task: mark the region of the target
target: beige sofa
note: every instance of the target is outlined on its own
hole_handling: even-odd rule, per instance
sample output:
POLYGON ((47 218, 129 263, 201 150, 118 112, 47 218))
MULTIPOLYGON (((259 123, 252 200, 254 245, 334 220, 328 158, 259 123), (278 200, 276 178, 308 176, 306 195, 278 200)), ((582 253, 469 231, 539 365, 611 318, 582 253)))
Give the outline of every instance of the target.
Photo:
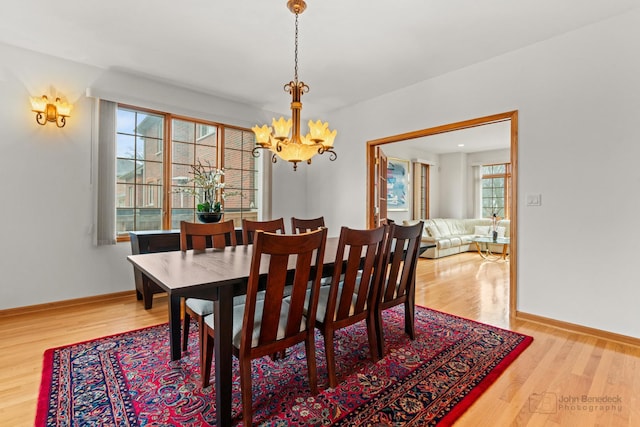
MULTIPOLYGON (((435 244, 435 248, 429 248, 422 253, 420 257, 431 258, 438 258, 463 252, 476 250, 476 246, 472 239, 479 236, 490 236, 492 232, 492 219, 468 219, 436 218, 423 220, 425 224, 423 229, 422 242, 429 244, 435 244)), ((510 237, 510 220, 501 220, 497 222, 497 229, 499 237, 510 237)), ((503 246, 490 244, 490 251, 502 253, 503 246)), ((403 225, 411 225, 417 223, 418 219, 411 221, 403 221, 403 225)))

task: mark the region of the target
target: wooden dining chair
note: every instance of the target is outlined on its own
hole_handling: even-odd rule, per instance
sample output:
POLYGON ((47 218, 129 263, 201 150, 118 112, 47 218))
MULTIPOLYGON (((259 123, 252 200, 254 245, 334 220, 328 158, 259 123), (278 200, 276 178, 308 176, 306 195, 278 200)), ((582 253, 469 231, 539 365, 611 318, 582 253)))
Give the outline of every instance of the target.
POLYGON ((244 245, 252 244, 254 239, 254 233, 258 230, 269 232, 285 234, 286 232, 283 218, 280 218, 272 220, 258 221, 242 219, 242 236, 244 245))
MULTIPOLYGON (((236 246, 236 235, 233 220, 216 223, 194 223, 183 221, 180 222, 180 248, 183 252, 189 249, 202 250, 209 248, 221 248, 227 246, 236 246)), ((204 329, 204 316, 213 313, 213 301, 194 298, 186 298, 184 302, 184 312, 182 346, 183 352, 187 349, 191 317, 197 320, 199 327, 199 335, 200 343, 203 343, 204 329)), ((200 359, 201 367, 204 361, 204 356, 201 350, 200 359)))
POLYGON ((228 221, 213 223, 196 223, 181 221, 180 226, 181 231, 180 236, 180 249, 184 251, 191 249, 203 250, 207 248, 221 248, 227 246, 236 246, 237 243, 233 219, 228 221))
MULTIPOLYGON (((244 426, 252 426, 252 387, 251 360, 283 351, 300 342, 305 342, 305 346, 310 389, 314 396, 318 392, 315 354, 314 323, 322 268, 313 268, 323 264, 327 230, 323 228, 313 232, 296 235, 284 235, 256 230, 245 304, 233 307, 233 315, 232 340, 234 351, 239 363, 244 426), (261 271, 269 271, 266 278, 267 282, 263 300, 258 298, 261 271), (291 296, 285 300, 284 291, 289 275, 293 275, 293 286, 291 296), (309 282, 312 282, 307 310, 305 315, 305 302, 309 282)), ((204 388, 209 385, 213 350, 213 340, 214 316, 210 315, 205 318, 206 332, 204 342, 205 368, 202 372, 204 388)))
POLYGON ((322 227, 325 227, 324 217, 320 217, 311 219, 304 219, 292 217, 291 220, 292 229, 292 233, 297 234, 315 230, 322 227))
POLYGON ((372 359, 375 363, 379 358, 375 318, 375 305, 378 288, 381 280, 385 230, 385 226, 369 230, 359 230, 342 227, 339 239, 331 285, 320 287, 316 317, 316 328, 320 330, 324 337, 329 386, 334 389, 337 384, 334 345, 335 331, 361 321, 366 321, 369 346, 372 359), (341 261, 346 258, 346 262, 341 261))
POLYGON ((415 282, 416 268, 419 252, 423 223, 421 221, 411 226, 403 226, 393 223, 387 226, 388 230, 385 240, 383 260, 383 271, 374 309, 377 335, 378 353, 380 357, 384 357, 384 336, 382 316, 382 311, 404 303, 405 329, 411 340, 415 339, 414 317, 415 309, 415 282))
MULTIPOLYGON (((305 232, 312 231, 325 226, 324 217, 320 217, 311 219, 304 219, 293 217, 291 219, 292 233, 299 234, 305 232)), ((322 286, 328 286, 331 282, 331 277, 323 277, 321 283, 322 286)))

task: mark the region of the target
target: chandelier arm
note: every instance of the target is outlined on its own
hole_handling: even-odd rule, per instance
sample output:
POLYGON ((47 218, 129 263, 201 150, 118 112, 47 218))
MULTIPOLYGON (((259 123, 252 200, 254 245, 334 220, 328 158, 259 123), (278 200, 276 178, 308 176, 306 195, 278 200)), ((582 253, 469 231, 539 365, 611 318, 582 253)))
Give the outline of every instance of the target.
POLYGON ((45 125, 47 120, 46 119, 43 114, 44 113, 38 112, 36 115, 36 122, 41 125, 45 125))
POLYGON ((328 153, 330 154, 329 159, 331 161, 335 161, 337 158, 337 154, 332 148, 330 149, 323 149, 323 153, 328 153))

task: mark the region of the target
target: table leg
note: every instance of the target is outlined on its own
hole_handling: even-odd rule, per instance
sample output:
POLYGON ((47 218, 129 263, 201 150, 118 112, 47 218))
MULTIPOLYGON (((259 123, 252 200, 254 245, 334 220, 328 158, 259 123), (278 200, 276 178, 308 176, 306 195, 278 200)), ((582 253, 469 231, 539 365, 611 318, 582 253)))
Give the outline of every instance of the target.
POLYGON ((231 426, 232 378, 233 363, 232 358, 232 336, 233 314, 233 286, 222 286, 218 288, 218 298, 214 302, 214 331, 215 337, 214 342, 215 356, 214 360, 215 368, 216 406, 217 422, 217 427, 231 426))
POLYGON ((180 346, 181 342, 180 338, 181 326, 180 312, 181 300, 180 296, 169 294, 169 316, 170 338, 171 360, 179 360, 181 357, 181 348, 180 346))

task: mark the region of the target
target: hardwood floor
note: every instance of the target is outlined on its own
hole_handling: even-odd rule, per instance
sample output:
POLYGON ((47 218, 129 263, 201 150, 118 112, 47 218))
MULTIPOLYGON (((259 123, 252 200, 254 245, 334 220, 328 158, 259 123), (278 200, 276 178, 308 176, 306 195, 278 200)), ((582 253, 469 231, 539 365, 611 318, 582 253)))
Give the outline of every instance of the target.
POLYGON ((476 253, 469 252, 436 260, 421 259, 417 277, 416 303, 446 312, 534 336, 534 341, 469 409, 457 422, 455 426, 640 426, 640 348, 521 320, 510 321, 508 313, 509 288, 508 283, 509 263, 481 261, 476 253), (612 400, 616 403, 583 402, 583 398, 594 400, 612 400))
MULTIPOLYGON (((418 304, 453 314, 521 332, 533 336, 535 340, 457 422, 456 426, 640 426, 640 348, 522 320, 509 321, 508 312, 508 263, 484 262, 474 252, 433 260, 419 259, 416 299, 418 304), (587 399, 614 400, 608 403, 582 402, 583 396, 587 399)), ((0 346, 0 426, 33 426, 44 351, 49 348, 165 322, 167 318, 166 296, 155 296, 153 310, 145 311, 142 304, 131 294, 75 302, 62 306, 53 303, 49 308, 28 312, 28 310, 0 312, 0 328, 2 335, 0 346)))

